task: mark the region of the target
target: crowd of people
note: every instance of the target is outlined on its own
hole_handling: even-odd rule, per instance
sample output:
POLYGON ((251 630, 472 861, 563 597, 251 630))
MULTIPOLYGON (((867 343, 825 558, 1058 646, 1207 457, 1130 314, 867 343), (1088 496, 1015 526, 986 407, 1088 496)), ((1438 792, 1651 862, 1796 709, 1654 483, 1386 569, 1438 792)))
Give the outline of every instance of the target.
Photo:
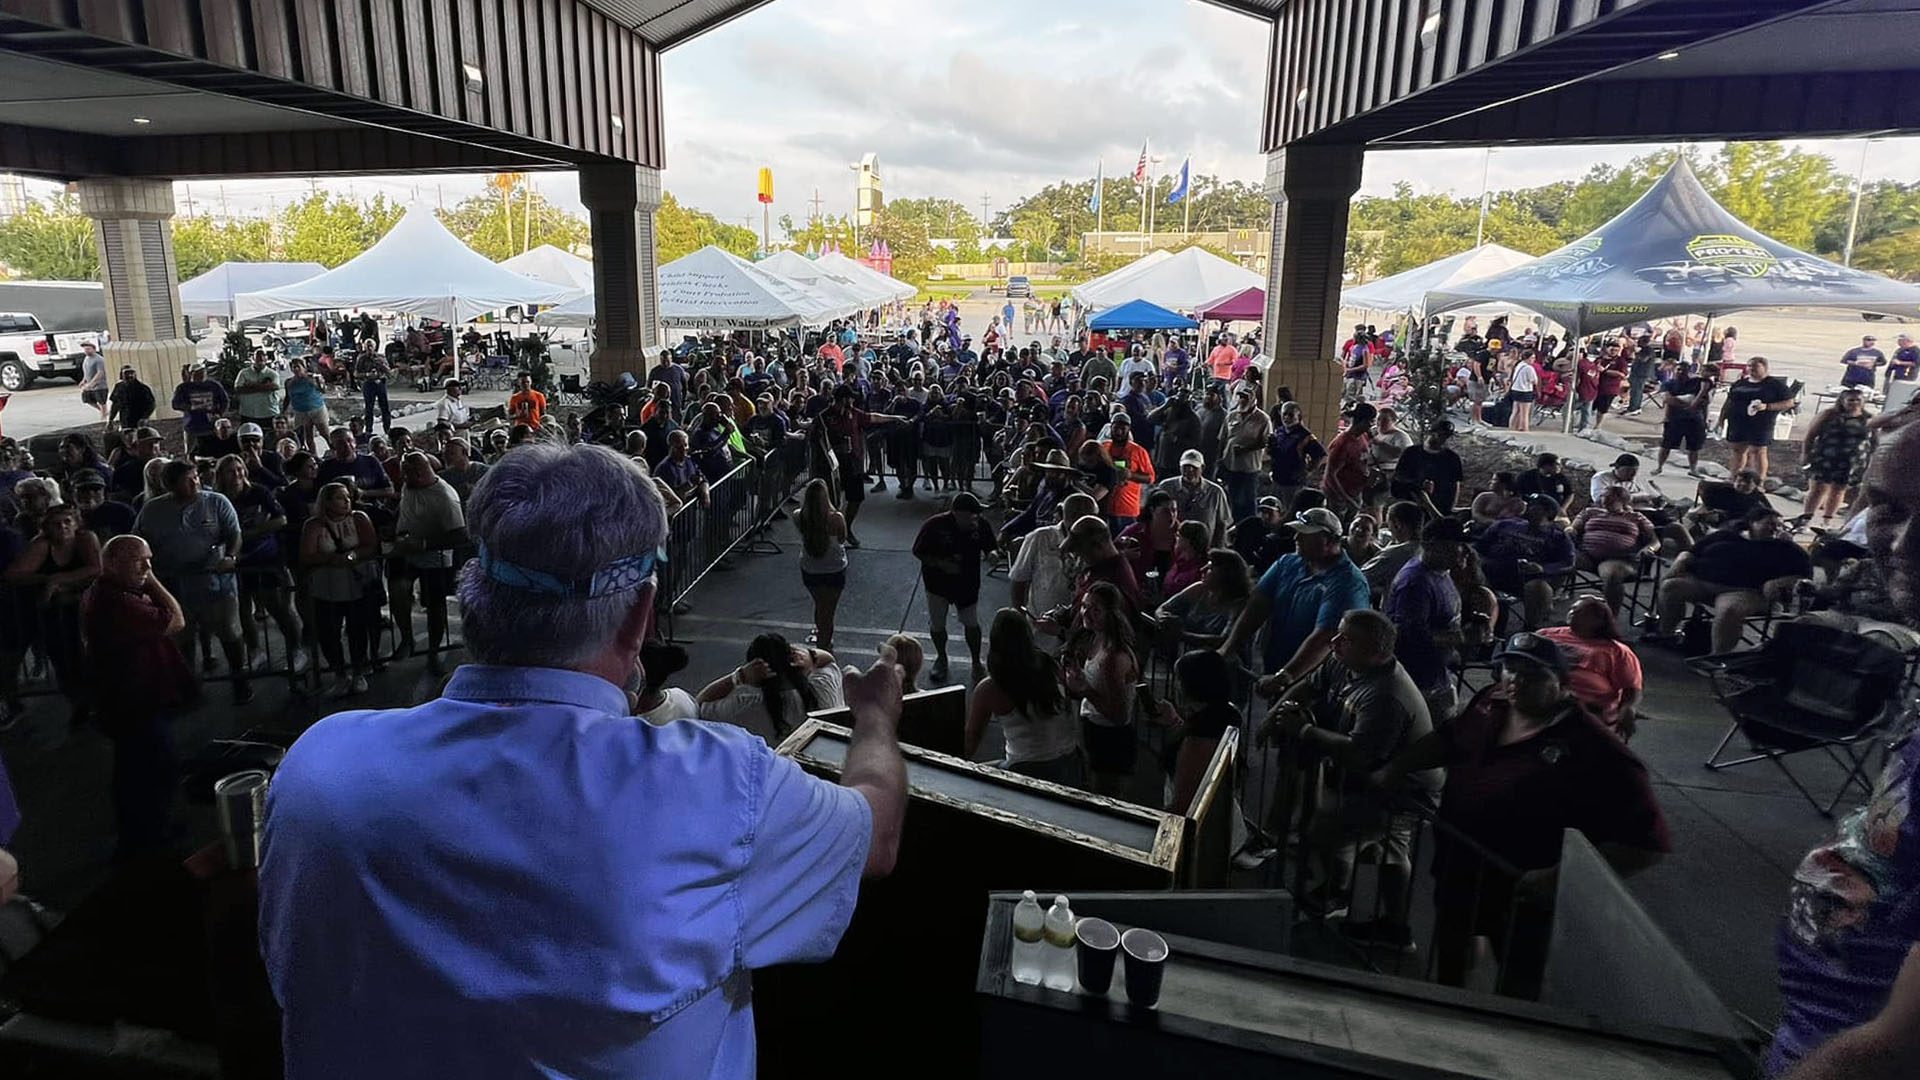
MULTIPOLYGON (((1477 476, 1455 448, 1456 425, 1394 394, 1392 340, 1360 326, 1342 354, 1347 390, 1336 431, 1312 431, 1287 386, 1271 386, 1258 336, 1058 335, 1021 345, 997 315, 977 348, 951 305, 927 305, 917 323, 883 336, 849 323, 806 338, 691 339, 565 416, 524 378, 497 418, 483 419, 449 379, 430 419, 411 429, 372 409, 338 424, 321 379, 258 354, 227 384, 190 369, 171 398, 184 417, 180 453, 116 395, 107 439, 68 435, 55 462, 0 447, 0 491, 12 499, 0 617, 0 696, 14 717, 22 665, 46 664, 80 724, 97 724, 116 744, 114 790, 123 850, 162 843, 174 784, 170 721, 218 674, 244 706, 263 671, 330 680, 337 697, 366 693, 371 674, 419 651, 439 676, 456 597, 469 660, 603 673, 664 746, 693 718, 784 736, 809 712, 844 705, 897 722, 899 692, 969 674, 965 748, 1020 774, 1185 811, 1226 731, 1241 726, 1293 765, 1242 800, 1267 807, 1235 858, 1245 868, 1280 857, 1301 804, 1316 806, 1299 838, 1312 883, 1298 907, 1366 946, 1406 948, 1416 835, 1433 829, 1438 977, 1463 982, 1475 935, 1497 943, 1503 992, 1537 993, 1561 831, 1579 828, 1622 874, 1652 866, 1671 844, 1646 768, 1633 751, 1644 686, 1628 623, 1640 614, 1643 641, 1733 651, 1753 619, 1811 594, 1829 617, 1912 621, 1905 530, 1892 508, 1920 502, 1900 464, 1909 412, 1874 419, 1851 392, 1813 420, 1809 517, 1849 515, 1845 573, 1820 572, 1765 494, 1767 413, 1786 403, 1756 356, 1724 383, 1737 333, 1717 334, 1702 373, 1645 338, 1602 342, 1597 353, 1465 326, 1454 414, 1463 427, 1498 419, 1524 431, 1565 358, 1582 424, 1644 408, 1643 386, 1656 386, 1667 420, 1656 473, 1674 448, 1695 456, 1716 394, 1739 468, 1676 505, 1640 484, 1640 457, 1623 453, 1582 487, 1549 452, 1527 469, 1477 476), (804 642, 759 633, 731 672, 682 687, 687 652, 659 638, 651 600, 673 515, 707 499, 738 464, 797 448, 807 458, 793 518, 814 630, 804 642), (834 655, 838 602, 859 566, 857 523, 866 497, 890 490, 898 500, 933 498, 911 545, 926 599, 927 635, 895 635, 876 674, 852 675, 834 655), (558 524, 638 476, 646 527, 621 540, 558 524), (1351 892, 1357 850, 1381 851, 1380 898, 1364 919, 1351 892), (595 614, 591 631, 560 624, 575 601, 639 594, 649 602, 595 614), (1012 602, 982 619, 983 578, 1005 568, 1012 602), (290 645, 274 657, 266 627, 290 645), (967 656, 949 648, 957 621, 967 656)), ((421 714, 457 726, 462 701, 559 701, 610 708, 598 688, 513 682, 472 667, 421 714)), ((329 764, 372 745, 337 718, 280 800, 316 799, 329 764)), ((294 899, 324 857, 292 840, 266 921, 316 918, 294 899)), ((1860 995, 1850 1011, 1798 1016, 1789 1059, 1878 1004, 1860 995)), ((336 966, 268 946, 281 995, 326 993, 298 965, 336 966)), ((862 805, 878 831, 895 795, 875 780, 862 805)), ((860 836, 866 820, 841 806, 835 827, 860 836)), ((875 869, 863 843, 840 864, 875 869)))

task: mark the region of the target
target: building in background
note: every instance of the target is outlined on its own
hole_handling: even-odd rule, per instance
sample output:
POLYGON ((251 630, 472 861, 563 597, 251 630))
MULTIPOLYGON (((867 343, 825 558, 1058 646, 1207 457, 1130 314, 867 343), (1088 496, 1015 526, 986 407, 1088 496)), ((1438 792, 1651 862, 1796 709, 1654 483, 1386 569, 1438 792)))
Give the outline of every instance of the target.
POLYGON ((884 206, 882 183, 877 164, 877 154, 867 153, 852 167, 857 174, 855 223, 856 233, 872 228, 884 206))

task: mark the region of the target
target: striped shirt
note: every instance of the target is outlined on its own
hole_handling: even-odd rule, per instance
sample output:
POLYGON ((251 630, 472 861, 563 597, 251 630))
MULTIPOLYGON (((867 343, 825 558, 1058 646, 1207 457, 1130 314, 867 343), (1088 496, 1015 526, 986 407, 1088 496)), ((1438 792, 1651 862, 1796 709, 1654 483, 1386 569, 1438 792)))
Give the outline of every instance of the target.
POLYGON ((1656 536, 1652 522, 1643 514, 1636 511, 1610 512, 1603 507, 1595 506, 1582 511, 1573 522, 1573 530, 1579 541, 1579 552, 1595 560, 1625 557, 1655 542, 1656 536))

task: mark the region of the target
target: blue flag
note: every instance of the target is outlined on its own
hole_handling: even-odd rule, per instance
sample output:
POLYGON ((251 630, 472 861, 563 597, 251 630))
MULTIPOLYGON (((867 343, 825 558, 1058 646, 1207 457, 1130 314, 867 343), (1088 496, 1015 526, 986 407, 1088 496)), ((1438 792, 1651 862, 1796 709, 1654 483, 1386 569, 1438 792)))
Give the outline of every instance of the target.
POLYGON ((1097 167, 1096 182, 1087 206, 1088 212, 1097 214, 1100 210, 1102 202, 1103 174, 1104 166, 1103 159, 1097 167))
POLYGON ((1183 161, 1178 182, 1169 195, 1167 201, 1170 205, 1180 203, 1187 195, 1189 190, 1189 174, 1190 158, 1183 161))

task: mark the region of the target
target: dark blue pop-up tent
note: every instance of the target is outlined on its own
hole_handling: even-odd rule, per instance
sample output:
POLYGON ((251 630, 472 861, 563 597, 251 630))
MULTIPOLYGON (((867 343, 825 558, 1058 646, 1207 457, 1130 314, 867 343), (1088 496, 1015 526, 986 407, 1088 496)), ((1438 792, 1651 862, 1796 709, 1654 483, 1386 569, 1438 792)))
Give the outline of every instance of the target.
POLYGON ((1134 300, 1099 313, 1090 320, 1089 327, 1094 330, 1182 330, 1197 329, 1198 324, 1195 320, 1145 300, 1134 300))
POLYGON ((1920 313, 1920 287, 1846 267, 1795 249, 1753 230, 1714 201, 1682 158, 1632 206, 1581 239, 1515 268, 1425 294, 1427 315, 1479 304, 1505 303, 1537 312, 1581 335, 1679 315, 1717 315, 1744 309, 1793 306, 1834 308, 1907 316, 1920 313))

